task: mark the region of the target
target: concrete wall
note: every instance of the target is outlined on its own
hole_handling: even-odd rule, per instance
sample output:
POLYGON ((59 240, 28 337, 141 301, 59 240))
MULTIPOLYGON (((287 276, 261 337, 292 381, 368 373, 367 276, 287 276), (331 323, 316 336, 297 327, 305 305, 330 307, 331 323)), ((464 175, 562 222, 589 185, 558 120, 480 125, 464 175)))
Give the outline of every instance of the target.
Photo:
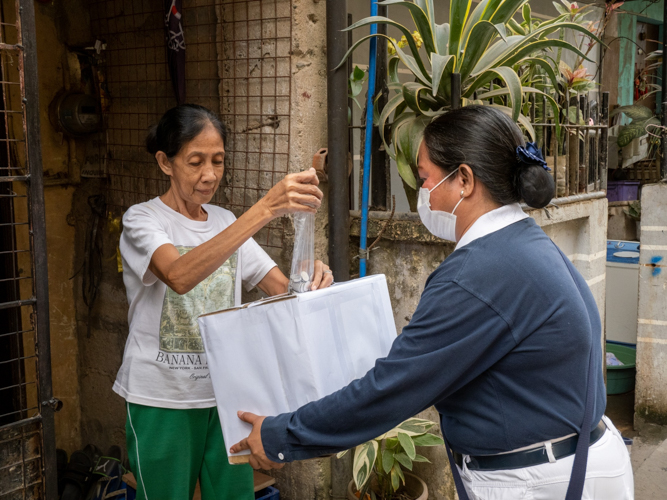
POLYGON ((638 315, 635 405, 635 427, 641 428, 645 423, 667 424, 667 190, 667 185, 663 184, 644 185, 642 192, 642 222, 640 255, 638 315))
MULTIPOLYGON (((416 307, 427 278, 444 259, 453 251, 454 245, 432 237, 421 224, 416 214, 399 214, 388 226, 376 250, 372 251, 369 263, 369 273, 384 273, 387 278, 398 334, 409 321, 416 307)), ((604 328, 606 232, 607 228, 607 199, 603 198, 594 200, 563 205, 559 208, 551 207, 547 210, 532 210, 528 212, 574 264, 586 280, 596 300, 604 328)), ((432 464, 415 464, 415 472, 428 483, 430 498, 437 500, 454 500, 455 490, 445 450, 439 447, 418 450, 431 460, 432 464)), ((373 212, 369 225, 369 241, 374 241, 387 219, 387 213, 373 212)), ((438 422, 439 418, 436 410, 431 408, 419 416, 438 422)), ((359 220, 356 215, 353 219, 352 236, 359 236, 359 220)), ((353 246, 358 245, 358 241, 352 241, 353 246)))
POLYGON ((80 394, 78 380, 78 342, 75 329, 74 282, 69 279, 76 271, 73 262, 75 230, 69 223, 68 216, 75 187, 79 159, 76 142, 62 137, 49 122, 48 107, 54 96, 63 88, 77 89, 80 84, 76 60, 69 57, 66 45, 78 45, 90 42, 89 21, 86 15, 85 0, 67 0, 50 4, 35 2, 36 28, 38 55, 39 96, 42 155, 45 180, 45 206, 49 277, 50 319, 53 389, 54 395, 63 402, 63 409, 55 415, 56 431, 56 444, 70 453, 81 446, 80 433, 80 394))

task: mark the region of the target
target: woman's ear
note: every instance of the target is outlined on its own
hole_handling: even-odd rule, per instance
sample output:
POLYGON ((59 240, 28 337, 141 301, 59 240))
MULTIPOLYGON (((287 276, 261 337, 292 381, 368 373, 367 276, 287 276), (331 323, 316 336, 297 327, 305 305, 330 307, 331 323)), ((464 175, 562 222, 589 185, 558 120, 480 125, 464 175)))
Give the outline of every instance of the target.
POLYGON ((158 151, 155 155, 155 157, 161 170, 167 175, 172 177, 172 166, 166 154, 162 151, 158 151))
POLYGON ((461 189, 464 191, 463 196, 467 197, 471 195, 474 189, 475 185, 475 179, 471 167, 466 164, 461 164, 459 167, 458 176, 460 180, 461 185, 461 189))

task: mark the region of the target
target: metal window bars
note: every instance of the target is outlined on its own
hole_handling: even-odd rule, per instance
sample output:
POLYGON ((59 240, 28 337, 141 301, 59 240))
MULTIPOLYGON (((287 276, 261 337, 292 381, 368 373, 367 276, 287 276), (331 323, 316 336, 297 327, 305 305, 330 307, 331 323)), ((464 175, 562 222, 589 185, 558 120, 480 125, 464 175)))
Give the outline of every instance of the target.
MULTIPOLYGON (((226 147, 225 178, 211 203, 226 207, 238 216, 255 203, 288 172, 291 95, 291 52, 292 8, 290 0, 200 0, 184 4, 183 17, 186 51, 186 101, 203 105, 220 115, 231 131, 226 147)), ((145 151, 144 140, 148 127, 157 122, 163 113, 176 104, 166 62, 163 3, 146 1, 94 0, 90 2, 92 33, 107 43, 107 50, 102 54, 111 104, 105 117, 106 133, 98 142, 108 149, 99 156, 105 157, 109 179, 107 200, 112 210, 122 211, 132 205, 162 194, 168 189, 168 179, 159 169, 154 159, 145 151)), ((284 236, 283 221, 277 219, 256 234, 255 239, 267 249, 282 250, 284 236)))
POLYGON ((53 413, 59 402, 52 397, 51 383, 45 222, 39 125, 37 65, 33 3, 26 0, 0 2, 0 323, 0 457, 0 498, 57 498, 55 469, 55 434, 53 413))

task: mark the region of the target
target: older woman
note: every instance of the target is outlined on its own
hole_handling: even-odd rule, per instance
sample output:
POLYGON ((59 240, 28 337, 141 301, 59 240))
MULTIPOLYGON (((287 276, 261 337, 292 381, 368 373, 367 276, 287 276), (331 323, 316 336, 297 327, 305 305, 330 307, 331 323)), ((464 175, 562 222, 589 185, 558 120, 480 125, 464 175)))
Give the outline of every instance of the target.
POLYGON ((382 434, 399 423, 433 405, 438 409, 459 496, 463 500, 571 499, 628 500, 633 498, 633 477, 628 453, 621 437, 609 419, 603 416, 606 402, 602 368, 601 325, 595 300, 579 272, 533 220, 523 213, 518 201, 537 208, 546 207, 554 193, 554 182, 537 147, 526 143, 519 128, 505 114, 489 106, 468 106, 442 115, 427 126, 419 154, 419 175, 423 182, 417 206, 425 227, 438 237, 457 242, 456 249, 430 276, 412 319, 395 341, 389 354, 364 376, 334 394, 291 413, 268 418, 240 412, 240 418, 255 425, 250 437, 232 447, 233 453, 250 448, 254 467, 280 467, 283 463, 347 449, 382 434))
MULTIPOLYGON (((197 319, 202 314, 240 304, 242 284, 249 290, 256 286, 270 296, 287 292, 288 280, 251 236, 276 217, 300 211, 314 213, 320 205, 322 196, 314 170, 288 175, 237 220, 228 210, 209 204, 223 176, 226 130, 217 117, 207 109, 197 105, 182 105, 168 111, 150 132, 146 141, 147 149, 156 159, 160 168, 170 179, 170 189, 161 196, 131 207, 124 215, 120 246, 123 263, 123 276, 129 303, 129 332, 122 364, 112 389, 127 400, 127 441, 130 463, 138 483, 138 499, 191 499, 199 478, 203 499, 249 500, 254 498, 251 467, 229 466, 197 319)), ((312 289, 329 286, 334 280, 328 266, 317 260, 312 289)))

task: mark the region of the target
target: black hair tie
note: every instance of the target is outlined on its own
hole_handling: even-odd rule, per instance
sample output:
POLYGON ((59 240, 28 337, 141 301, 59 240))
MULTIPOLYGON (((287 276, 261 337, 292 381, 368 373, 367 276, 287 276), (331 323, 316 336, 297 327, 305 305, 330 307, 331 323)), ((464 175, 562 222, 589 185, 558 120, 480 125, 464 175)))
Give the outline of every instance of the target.
POLYGON ((535 142, 527 142, 525 147, 519 145, 516 149, 516 154, 517 160, 522 168, 535 165, 542 166, 546 171, 551 171, 543 157, 541 150, 540 149, 535 142))

